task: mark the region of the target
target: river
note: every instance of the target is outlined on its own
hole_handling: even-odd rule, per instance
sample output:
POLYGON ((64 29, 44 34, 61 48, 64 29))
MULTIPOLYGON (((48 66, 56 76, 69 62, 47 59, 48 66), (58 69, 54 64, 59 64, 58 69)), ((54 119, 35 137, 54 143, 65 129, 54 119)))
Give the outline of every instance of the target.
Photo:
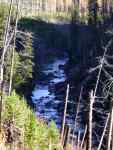
POLYGON ((66 76, 64 70, 64 65, 67 63, 68 59, 67 57, 62 57, 64 58, 56 58, 51 62, 47 64, 44 64, 43 67, 42 72, 44 73, 45 77, 49 75, 52 76, 52 77, 48 79, 48 82, 44 82, 45 78, 38 83, 40 84, 36 84, 35 88, 32 94, 32 100, 36 107, 35 107, 36 109, 35 110, 36 116, 43 118, 48 121, 54 120, 57 125, 60 126, 62 121, 62 112, 61 112, 58 110, 59 106, 62 106, 64 102, 60 99, 57 99, 55 93, 55 85, 62 82, 65 82, 66 78, 66 76))

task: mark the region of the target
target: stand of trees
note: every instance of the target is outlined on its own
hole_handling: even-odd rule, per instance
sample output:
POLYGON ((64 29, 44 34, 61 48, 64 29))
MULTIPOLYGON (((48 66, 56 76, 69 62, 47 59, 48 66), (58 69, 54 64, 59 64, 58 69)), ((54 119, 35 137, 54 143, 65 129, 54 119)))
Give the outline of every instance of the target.
POLYGON ((80 93, 80 87, 83 87, 83 94, 81 100, 84 106, 80 112, 84 117, 78 116, 81 118, 81 122, 85 124, 88 128, 86 136, 86 142, 87 148, 85 148, 89 150, 93 149, 112 149, 113 145, 112 144, 112 135, 113 131, 112 113, 113 108, 111 104, 113 99, 112 98, 113 94, 112 84, 113 70, 111 66, 113 65, 113 58, 112 56, 113 52, 112 48, 113 42, 112 43, 113 35, 112 31, 113 29, 113 19, 112 21, 113 13, 113 2, 105 0, 106 1, 90 0, 86 2, 87 7, 81 5, 82 1, 75 4, 75 9, 73 13, 70 37, 70 48, 69 53, 71 61, 70 66, 74 65, 69 73, 71 74, 70 79, 70 86, 75 87, 74 91, 76 91, 75 98, 78 94, 78 90, 80 93), (99 148, 95 147, 96 143, 99 148), (84 12, 86 13, 84 19, 84 12), (89 116, 85 118, 84 116, 89 116), (90 97, 89 95, 90 92, 90 97))
POLYGON ((27 104, 27 103, 23 98, 23 93, 30 92, 29 88, 32 86, 32 82, 33 62, 32 38, 32 34, 24 32, 18 29, 19 18, 18 18, 20 7, 19 0, 18 0, 16 5, 17 6, 13 7, 13 0, 8 6, 0 3, 0 22, 0 59, 0 149, 5 150, 19 149, 22 150, 28 149, 33 150, 37 149, 37 148, 42 150, 49 149, 49 144, 52 149, 59 149, 60 145, 59 138, 59 132, 56 127, 52 121, 48 126, 46 122, 42 119, 37 119, 33 111, 27 104), (19 95, 16 94, 18 90, 19 95))
MULTIPOLYGON (((39 11, 46 10, 51 12, 62 11, 68 11, 67 2, 74 6, 70 9, 72 9, 72 19, 71 30, 69 34, 69 48, 70 64, 71 72, 69 69, 68 72, 70 85, 67 89, 67 94, 66 101, 68 101, 69 96, 70 92, 69 88, 73 86, 74 92, 74 100, 77 96, 82 86, 83 88, 82 92, 80 95, 80 104, 83 108, 78 109, 77 112, 78 117, 80 118, 77 123, 77 115, 75 119, 75 124, 82 121, 82 125, 87 127, 81 148, 83 148, 84 143, 87 145, 85 149, 91 150, 92 148, 100 150, 101 148, 110 150, 111 145, 113 140, 112 136, 113 128, 113 109, 112 105, 113 101, 112 95, 113 89, 112 90, 113 78, 113 58, 112 54, 113 40, 112 42, 113 35, 112 30, 113 26, 112 15, 112 1, 99 1, 95 0, 83 1, 73 1, 73 2, 64 0, 66 1, 36 1, 29 1, 27 9, 34 11, 36 7, 39 11)), ((15 92, 11 92, 15 89, 17 92, 22 94, 23 89, 24 93, 29 91, 28 89, 31 83, 33 70, 33 62, 34 56, 32 48, 32 34, 19 30, 18 26, 19 20, 18 13, 20 8, 19 1, 15 4, 17 9, 13 11, 12 0, 11 3, 7 10, 10 10, 5 12, 6 8, 4 6, 0 11, 0 36, 1 42, 0 47, 1 51, 0 80, 0 118, 1 130, 3 125, 8 125, 8 132, 11 132, 12 126, 17 129, 18 128, 20 133, 24 133, 25 135, 21 137, 26 141, 22 144, 27 147, 34 150, 38 146, 43 149, 59 149, 59 134, 55 126, 48 129, 47 124, 38 122, 37 121, 33 114, 21 98, 19 98, 15 92), (5 92, 4 88, 6 88, 5 82, 9 84, 5 92), (26 83, 30 80, 30 84, 26 83), (20 130, 22 127, 22 132, 20 130), (22 111, 25 109, 25 112, 22 111)), ((78 147, 80 146, 80 131, 77 131, 77 135, 78 147)), ((10 143, 11 147, 15 142, 13 139, 10 143)), ((26 5, 25 0, 23 4, 26 10, 26 5)), ((67 140, 72 140, 72 147, 74 137, 67 140)), ((7 142, 11 138, 8 134, 7 142)), ((14 132, 9 134, 13 137, 14 132)), ((63 134, 64 130, 65 123, 64 123, 63 128, 63 134)), ((66 115, 66 108, 64 113, 66 115)), ((62 134, 63 139, 65 135, 62 134)), ((64 122, 65 122, 65 115, 64 117, 64 122)), ((74 125, 74 129, 77 127, 74 125)))

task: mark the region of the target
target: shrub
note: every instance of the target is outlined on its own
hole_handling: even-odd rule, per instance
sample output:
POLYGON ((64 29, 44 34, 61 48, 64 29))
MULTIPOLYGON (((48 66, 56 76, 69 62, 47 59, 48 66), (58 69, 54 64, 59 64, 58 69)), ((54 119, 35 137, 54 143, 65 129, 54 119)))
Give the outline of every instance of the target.
POLYGON ((23 142, 27 150, 28 149, 33 150, 37 149, 37 147, 42 150, 46 150, 49 148, 49 144, 51 144, 52 149, 58 149, 59 143, 59 132, 54 123, 55 122, 51 122, 48 126, 44 121, 44 120, 36 118, 36 117, 33 112, 27 105, 24 99, 22 99, 14 92, 13 91, 11 96, 6 96, 5 99, 5 108, 3 112, 3 124, 4 124, 9 121, 14 123, 15 128, 19 129, 21 135, 25 136, 21 139, 25 139, 21 142, 23 142))

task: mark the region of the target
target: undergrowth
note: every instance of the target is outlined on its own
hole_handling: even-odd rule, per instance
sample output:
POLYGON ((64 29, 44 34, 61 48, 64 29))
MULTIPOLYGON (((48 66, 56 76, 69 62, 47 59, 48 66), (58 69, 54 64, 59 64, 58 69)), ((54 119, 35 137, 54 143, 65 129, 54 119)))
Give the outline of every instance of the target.
POLYGON ((50 145, 52 150, 54 149, 59 150, 60 143, 59 140, 59 132, 54 123, 55 122, 50 122, 52 123, 48 124, 42 119, 37 119, 33 112, 27 105, 25 100, 21 98, 14 92, 13 92, 11 96, 6 96, 5 99, 4 103, 5 105, 2 118, 3 118, 3 132, 5 139, 6 146, 15 144, 18 145, 20 150, 22 149, 23 150, 23 144, 25 150, 34 150, 39 148, 41 150, 48 150, 50 145), (10 132, 10 134, 6 134, 8 133, 6 132, 10 132), (5 125, 5 129, 4 127, 5 125))

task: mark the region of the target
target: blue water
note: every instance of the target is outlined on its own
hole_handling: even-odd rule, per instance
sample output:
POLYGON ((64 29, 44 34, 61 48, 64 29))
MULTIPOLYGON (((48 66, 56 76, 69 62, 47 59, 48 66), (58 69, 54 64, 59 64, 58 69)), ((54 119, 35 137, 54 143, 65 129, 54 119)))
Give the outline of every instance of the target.
POLYGON ((48 121, 53 120, 55 121, 57 125, 61 124, 61 115, 58 111, 57 106, 58 105, 63 102, 60 100, 55 98, 55 93, 50 91, 50 88, 53 87, 54 87, 54 85, 58 83, 63 82, 66 80, 66 76, 63 69, 62 69, 58 66, 64 66, 68 60, 69 59, 66 58, 62 59, 56 59, 51 63, 44 65, 43 73, 46 75, 51 74, 55 75, 50 79, 49 80, 47 83, 43 84, 39 83, 41 84, 36 85, 36 86, 32 94, 32 100, 36 107, 35 111, 36 115, 36 116, 41 117, 48 121))

